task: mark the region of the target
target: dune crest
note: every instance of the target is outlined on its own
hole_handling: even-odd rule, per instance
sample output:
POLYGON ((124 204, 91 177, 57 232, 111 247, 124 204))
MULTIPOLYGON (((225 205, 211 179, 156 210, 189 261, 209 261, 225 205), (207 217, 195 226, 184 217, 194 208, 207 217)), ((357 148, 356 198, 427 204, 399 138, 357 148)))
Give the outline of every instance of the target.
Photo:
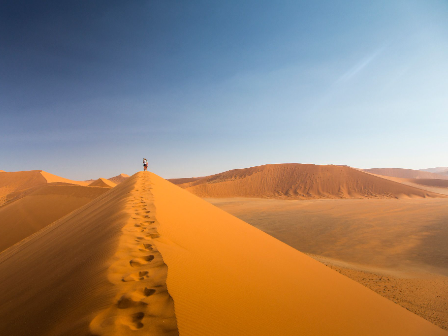
POLYGON ((34 170, 30 171, 8 172, 0 172, 0 206, 8 202, 12 198, 17 198, 20 194, 22 192, 32 188, 50 183, 63 183, 77 185, 87 185, 87 183, 66 179, 46 172, 41 170, 34 170))
POLYGON ((0 306, 0 335, 6 335, 172 335, 266 335, 447 335, 446 332, 246 223, 152 173, 141 171, 93 201, 8 249, 0 254, 0 306))
POLYGON ((132 329, 134 335, 178 335, 173 301, 168 293, 166 285, 167 267, 160 253, 155 245, 155 240, 160 237, 157 230, 158 224, 154 216, 155 210, 150 189, 149 175, 145 174, 136 180, 134 189, 127 207, 132 214, 132 218, 123 228, 117 251, 108 270, 108 280, 114 284, 116 293, 114 302, 96 316, 90 324, 90 332, 95 335, 125 335, 132 329))
POLYGON ((150 173, 155 210, 161 236, 155 243, 168 267, 168 290, 174 301, 177 320, 180 335, 270 335, 448 335, 448 333, 397 305, 257 229, 155 175, 150 173))
POLYGON ((96 187, 112 188, 116 186, 117 185, 113 182, 109 180, 102 178, 100 178, 89 184, 89 186, 96 187))
POLYGON ((125 174, 120 174, 118 175, 108 179, 110 181, 116 184, 119 184, 123 182, 129 178, 129 175, 125 174))
POLYGON ((16 199, 12 196, 16 193, 10 194, 11 198, 9 203, 0 208, 0 252, 11 246, 48 225, 98 197, 108 190, 106 188, 92 187, 53 183, 49 183, 34 187, 18 193, 16 199))
POLYGON ((433 197, 446 197, 435 193, 395 182, 345 166, 302 164, 271 164, 243 169, 237 169, 206 177, 196 179, 183 183, 185 179, 172 179, 173 183, 180 182, 179 186, 203 198, 209 197, 213 198, 246 197, 289 199, 308 199, 327 198, 331 199, 344 198, 410 198, 433 197))
POLYGON ((363 169, 363 171, 373 174, 378 175, 393 177, 399 178, 414 179, 443 179, 448 180, 448 175, 440 174, 432 172, 420 170, 416 170, 399 168, 374 168, 370 169, 363 169))

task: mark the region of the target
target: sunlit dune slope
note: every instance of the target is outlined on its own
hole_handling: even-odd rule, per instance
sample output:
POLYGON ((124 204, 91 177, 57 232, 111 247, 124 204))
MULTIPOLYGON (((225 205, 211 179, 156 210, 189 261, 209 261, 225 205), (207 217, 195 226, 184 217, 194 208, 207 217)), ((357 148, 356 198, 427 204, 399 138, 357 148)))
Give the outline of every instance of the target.
POLYGON ((71 185, 60 185, 56 183, 50 183, 28 189, 30 192, 18 200, 0 208, 0 252, 41 229, 49 224, 91 201, 108 190, 104 188, 79 186, 71 185))
POLYGON ((184 336, 257 335, 447 335, 446 332, 257 229, 149 172, 140 172, 98 198, 1 253, 0 258, 0 335, 178 335, 184 336))
POLYGON ((409 178, 402 178, 387 176, 375 175, 377 176, 392 181, 420 189, 430 192, 448 196, 448 180, 440 179, 431 179, 409 178))
POLYGON ((387 180, 346 166, 299 164, 271 164, 244 169, 238 169, 202 178, 186 183, 178 184, 182 187, 200 197, 250 197, 273 198, 309 199, 322 198, 403 198, 426 197, 441 197, 440 195, 409 186, 387 180))
POLYGON ((113 284, 109 281, 107 272, 114 254, 116 253, 122 229, 130 218, 131 214, 128 203, 137 178, 131 178, 126 182, 121 184, 115 188, 107 189, 103 195, 10 248, 0 254, 0 335, 31 335, 35 336, 62 335, 89 335, 89 324, 98 312, 103 309, 112 301, 115 294, 113 284))
POLYGON ((397 168, 373 168, 371 169, 364 169, 363 171, 374 174, 378 175, 394 177, 400 178, 417 179, 443 179, 448 180, 448 175, 440 174, 418 170, 407 169, 397 168))
POLYGON ((421 185, 426 186, 441 188, 448 188, 448 180, 436 179, 409 179, 408 181, 413 183, 421 185))
POLYGON ((108 179, 110 181, 116 184, 119 184, 123 182, 130 177, 126 174, 120 174, 118 175, 108 179))
POLYGON ((31 188, 49 183, 57 182, 81 185, 87 185, 87 183, 67 179, 39 170, 35 170, 31 171, 9 172, 0 172, 0 206, 8 202, 10 197, 8 195, 15 193, 13 197, 17 197, 19 193, 28 189, 31 188))
POLYGON ((180 335, 270 335, 448 335, 444 331, 393 303, 257 229, 151 173, 152 191, 160 237, 155 243, 168 267, 168 290, 175 303, 176 314, 180 335))
POLYGON ((193 177, 191 178, 181 178, 167 179, 172 183, 178 185, 184 185, 191 184, 191 182, 194 182, 198 180, 207 177, 193 177))
POLYGON ((102 178, 100 178, 89 184, 89 186, 101 187, 110 188, 117 186, 115 185, 117 184, 109 180, 102 178))

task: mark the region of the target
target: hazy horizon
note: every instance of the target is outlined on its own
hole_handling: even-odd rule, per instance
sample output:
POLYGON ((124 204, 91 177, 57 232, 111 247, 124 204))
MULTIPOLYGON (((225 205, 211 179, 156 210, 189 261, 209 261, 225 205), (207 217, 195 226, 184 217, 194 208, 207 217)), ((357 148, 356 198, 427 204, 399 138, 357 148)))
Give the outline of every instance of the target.
POLYGON ((448 166, 444 153, 448 135, 445 129, 448 121, 446 88, 448 84, 448 4, 444 1, 381 1, 370 3, 339 1, 299 2, 286 0, 273 3, 268 1, 184 2, 179 3, 150 1, 40 2, 18 1, 0 4, 0 27, 5 34, 0 35, 0 118, 0 169, 7 171, 40 169, 64 177, 78 180, 114 176, 120 173, 132 174, 140 169, 143 156, 149 160, 149 170, 167 178, 209 175, 232 169, 282 162, 346 165, 359 168, 398 168, 419 169, 448 166))

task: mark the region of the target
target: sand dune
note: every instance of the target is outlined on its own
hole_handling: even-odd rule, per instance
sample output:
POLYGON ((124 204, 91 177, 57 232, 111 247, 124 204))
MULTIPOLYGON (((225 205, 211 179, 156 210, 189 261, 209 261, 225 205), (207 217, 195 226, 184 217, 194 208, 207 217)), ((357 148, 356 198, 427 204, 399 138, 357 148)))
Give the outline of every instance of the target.
POLYGON ((308 253, 318 260, 330 265, 380 294, 398 303, 407 309, 448 330, 448 234, 446 222, 448 215, 448 199, 411 199, 397 200, 393 199, 357 200, 281 200, 245 198, 219 199, 207 199, 207 200, 298 250, 308 253))
POLYGON ((0 254, 0 294, 0 335, 141 335, 145 334, 164 335, 324 335, 448 335, 444 331, 294 249, 153 174, 140 172, 93 201, 0 254))
POLYGON ((118 186, 108 190, 103 195, 67 216, 43 229, 0 254, 0 316, 0 335, 126 335, 132 331, 136 334, 150 334, 177 335, 172 302, 165 287, 166 268, 159 254, 151 245, 149 234, 156 235, 151 213, 147 210, 151 205, 149 192, 143 192, 141 176, 134 176, 118 186), (149 223, 148 234, 140 232, 149 223), (107 317, 111 309, 114 316, 107 317), (106 321, 101 320, 106 315, 106 321))
POLYGON ((96 187, 112 188, 116 186, 117 185, 113 182, 109 180, 102 178, 100 178, 89 184, 89 186, 96 187))
POLYGON ((448 180, 434 179, 422 179, 402 178, 387 176, 375 175, 382 178, 402 184, 435 193, 448 196, 448 188, 446 187, 448 180))
POLYGON ((421 185, 426 186, 441 188, 448 188, 448 180, 434 179, 408 179, 409 182, 421 185))
POLYGON ((370 169, 363 169, 363 171, 377 175, 387 176, 400 178, 417 179, 444 179, 448 180, 448 175, 434 173, 425 171, 408 169, 396 168, 374 168, 370 169))
POLYGON ((32 171, 10 172, 0 172, 0 206, 10 201, 10 198, 16 198, 19 194, 27 189, 47 184, 48 183, 65 183, 77 185, 87 185, 87 183, 67 179, 39 170, 32 171))
POLYGON ((120 174, 116 176, 108 179, 110 181, 116 184, 119 184, 123 182, 130 177, 128 176, 130 175, 124 174, 120 174))
POLYGON ((438 167, 434 168, 421 169, 419 170, 429 172, 433 173, 442 174, 448 175, 448 167, 438 167))
POLYGON ((108 190, 104 188, 67 185, 60 185, 57 183, 51 183, 27 189, 27 193, 22 193, 17 201, 8 204, 0 208, 0 252, 71 212, 88 203, 108 190))
MULTIPOLYGON (((428 191, 394 182, 345 166, 323 166, 307 164, 274 164, 242 169, 237 169, 214 175, 193 180, 186 183, 180 183, 179 186, 201 197, 251 197, 293 199, 340 198, 406 198, 439 197, 443 196, 428 191)), ((174 179, 170 182, 176 183, 183 182, 182 179, 174 179)))

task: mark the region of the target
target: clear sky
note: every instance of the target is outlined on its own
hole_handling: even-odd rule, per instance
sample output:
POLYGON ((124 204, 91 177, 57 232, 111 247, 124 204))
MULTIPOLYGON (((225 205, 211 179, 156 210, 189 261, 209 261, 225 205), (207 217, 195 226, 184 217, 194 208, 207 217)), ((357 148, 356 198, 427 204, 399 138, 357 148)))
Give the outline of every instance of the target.
POLYGON ((72 179, 108 177, 122 173, 132 174, 141 168, 142 157, 149 158, 150 170, 166 178, 198 176, 263 164, 291 162, 323 164, 344 164, 360 168, 379 167, 423 168, 448 165, 448 4, 447 0, 323 1, 204 0, 98 1, 0 1, 0 169, 8 171, 40 169, 72 179))

